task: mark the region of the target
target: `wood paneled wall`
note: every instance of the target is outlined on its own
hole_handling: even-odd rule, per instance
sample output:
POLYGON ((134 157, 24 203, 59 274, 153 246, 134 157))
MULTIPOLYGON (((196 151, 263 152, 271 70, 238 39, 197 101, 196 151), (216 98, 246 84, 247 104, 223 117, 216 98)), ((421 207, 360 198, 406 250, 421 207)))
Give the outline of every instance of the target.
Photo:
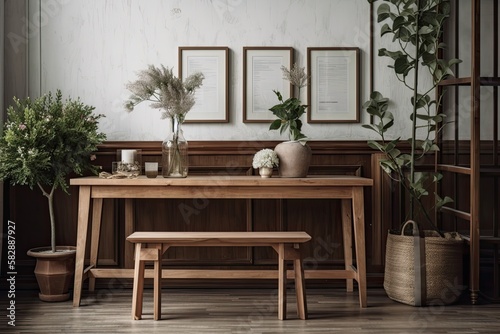
MULTIPOLYGON (((325 268, 343 267, 343 257, 339 202, 334 200, 245 200, 206 199, 161 200, 136 200, 136 230, 209 231, 229 231, 304 230, 312 235, 313 239, 305 249, 305 266, 325 268)), ((322 141, 309 143, 313 152, 310 174, 343 174, 358 175, 375 179, 375 188, 365 190, 365 205, 368 270, 371 284, 381 284, 386 234, 393 223, 394 212, 392 208, 393 194, 390 187, 383 187, 387 181, 377 165, 378 156, 363 142, 344 142, 322 141)), ((25 255, 29 248, 49 244, 49 226, 46 200, 37 189, 31 190, 26 187, 7 187, 6 207, 8 219, 15 221, 17 226, 17 264, 20 275, 19 282, 28 286, 34 282, 33 271, 34 260, 25 255)), ((237 141, 221 142, 190 142, 189 152, 190 174, 256 174, 251 166, 252 158, 256 151, 263 148, 272 148, 279 142, 237 141)), ((165 254, 165 266, 190 267, 222 266, 232 265, 257 267, 275 265, 274 253, 268 249, 220 248, 177 248, 165 254)), ((99 258, 99 266, 124 266, 123 247, 125 238, 123 226, 123 202, 119 200, 105 200, 99 258)), ((60 245, 76 245, 77 197, 77 188, 71 187, 69 196, 60 191, 56 195, 57 241, 60 245)), ((142 161, 161 161, 161 147, 159 142, 107 142, 99 147, 96 163, 109 172, 111 168, 111 162, 116 160, 116 149, 142 149, 142 161)))
MULTIPOLYGON (((305 266, 311 268, 326 268, 343 267, 343 260, 339 202, 334 200, 247 200, 203 199, 201 195, 199 199, 159 200, 136 200, 136 230, 208 231, 287 230, 305 230, 314 238, 305 249, 305 266)), ((364 141, 353 142, 311 141, 310 145, 313 152, 310 174, 347 174, 364 176, 374 179, 374 188, 365 190, 365 204, 368 280, 371 286, 382 286, 386 236, 389 229, 397 229, 404 218, 404 212, 399 189, 381 169, 378 164, 381 154, 370 149, 364 141)), ((38 189, 31 190, 27 187, 4 185, 5 220, 9 219, 16 222, 16 262, 18 273, 16 284, 20 288, 32 288, 37 285, 33 273, 35 261, 25 254, 29 248, 48 245, 50 240, 47 202, 38 189)), ((190 142, 189 156, 190 174, 256 174, 250 166, 254 153, 263 148, 272 148, 279 142, 271 141, 252 141, 202 142, 190 142)), ((274 252, 263 248, 175 248, 165 254, 164 265, 182 268, 221 267, 236 266, 240 268, 275 266, 274 252)), ((103 221, 99 258, 99 266, 120 267, 124 265, 123 248, 125 240, 124 227, 123 200, 104 200, 103 221)), ((59 190, 56 194, 57 241, 61 245, 75 245, 78 201, 77 189, 71 186, 69 196, 59 190)), ((161 161, 160 142, 107 142, 99 147, 96 163, 109 173, 118 149, 142 149, 142 161, 161 161)), ((235 282, 224 282, 222 286, 259 286, 270 282, 256 281, 239 281, 235 282)), ((493 207, 499 198, 485 192, 483 204, 485 208, 493 207)), ((308 287, 323 285, 343 285, 343 281, 308 281, 308 287)), ((169 282, 170 286, 190 285, 190 282, 169 282)), ((484 187, 484 191, 493 193, 500 191, 484 187)), ((2 261, 2 275, 6 274, 5 261, 2 261)), ((131 284, 127 281, 118 283, 122 286, 131 284)), ((455 188, 443 189, 452 194, 455 188)), ((210 280, 194 284, 211 284, 210 280)), ((490 229, 492 224, 486 223, 485 228, 490 229)), ((464 192, 468 182, 464 180, 464 192)), ((449 230, 453 224, 445 224, 449 230)), ((100 282, 108 287, 106 280, 100 282)))

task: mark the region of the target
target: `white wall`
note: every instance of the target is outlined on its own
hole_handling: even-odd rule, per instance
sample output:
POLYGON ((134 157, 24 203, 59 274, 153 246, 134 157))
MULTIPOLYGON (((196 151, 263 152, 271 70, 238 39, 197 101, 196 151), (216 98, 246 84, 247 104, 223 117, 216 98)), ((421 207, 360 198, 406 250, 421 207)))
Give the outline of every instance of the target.
MULTIPOLYGON (((296 59, 302 67, 306 65, 306 48, 324 46, 358 46, 361 50, 361 104, 369 97, 369 3, 365 0, 131 0, 112 1, 92 0, 42 0, 40 9, 32 5, 29 19, 34 26, 41 25, 40 46, 34 38, 30 56, 30 73, 31 95, 61 88, 64 94, 82 98, 84 102, 96 106, 96 111, 106 115, 100 126, 108 134, 108 140, 162 140, 166 132, 166 121, 160 121, 160 111, 141 104, 133 113, 127 113, 122 106, 129 94, 125 88, 127 82, 135 79, 135 72, 151 64, 173 66, 176 73, 178 46, 227 46, 231 49, 230 106, 230 124, 185 124, 184 129, 187 140, 255 140, 284 139, 275 131, 268 131, 268 124, 246 124, 242 122, 242 46, 291 46, 295 48, 296 59), (36 57, 35 48, 39 48, 41 59, 36 57)), ((405 113, 404 120, 395 127, 393 132, 398 136, 408 128, 407 106, 398 107, 398 103, 407 93, 396 80, 386 61, 375 56, 375 88, 388 94, 396 100, 396 113, 405 113)), ((303 132, 315 140, 363 140, 373 136, 372 132, 362 128, 360 124, 304 124, 303 132)), ((368 116, 361 109, 361 123, 368 123, 368 116)), ((376 30, 376 49, 382 45, 376 30)), ((38 4, 40 0, 29 0, 38 4)), ((304 93, 302 101, 307 101, 304 93)))

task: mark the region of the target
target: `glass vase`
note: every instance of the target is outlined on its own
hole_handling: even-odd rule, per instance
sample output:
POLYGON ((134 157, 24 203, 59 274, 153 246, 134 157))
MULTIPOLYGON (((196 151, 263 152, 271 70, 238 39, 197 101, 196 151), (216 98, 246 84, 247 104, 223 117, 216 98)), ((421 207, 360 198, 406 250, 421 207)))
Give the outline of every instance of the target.
POLYGON ((162 144, 162 173, 163 177, 176 177, 180 178, 187 177, 188 173, 188 143, 183 134, 182 123, 179 116, 174 116, 168 119, 169 125, 169 131, 168 135, 162 144))

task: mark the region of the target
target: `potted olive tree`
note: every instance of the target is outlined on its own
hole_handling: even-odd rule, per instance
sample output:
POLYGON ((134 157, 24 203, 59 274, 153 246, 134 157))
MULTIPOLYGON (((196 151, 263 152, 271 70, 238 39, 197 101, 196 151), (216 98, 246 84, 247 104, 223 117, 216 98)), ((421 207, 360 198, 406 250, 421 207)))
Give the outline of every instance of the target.
POLYGON ((453 75, 451 67, 461 61, 457 59, 446 60, 440 58, 440 51, 446 47, 441 40, 445 20, 449 17, 450 5, 448 0, 385 0, 377 8, 378 22, 386 22, 381 28, 381 36, 387 35, 392 36, 394 44, 398 46, 396 50, 379 49, 379 56, 392 58, 391 67, 394 71, 397 80, 411 91, 411 96, 408 102, 409 118, 411 122, 411 136, 408 140, 410 147, 409 153, 399 150, 400 138, 387 139, 386 133, 395 123, 394 115, 388 109, 390 101, 378 92, 373 92, 364 106, 374 120, 373 124, 363 126, 378 133, 382 141, 368 141, 369 146, 384 153, 386 158, 380 161, 381 168, 395 181, 399 182, 408 195, 409 199, 407 221, 398 232, 389 231, 386 249, 386 262, 384 281, 384 287, 390 298, 408 304, 418 306, 434 303, 447 304, 458 300, 459 294, 450 295, 446 290, 451 286, 461 287, 462 267, 462 241, 457 234, 443 234, 437 227, 432 217, 435 210, 452 201, 449 197, 440 198, 433 190, 442 177, 441 173, 418 170, 419 161, 439 150, 434 138, 445 124, 445 115, 439 112, 440 96, 435 97, 436 87, 444 80, 453 75), (433 192, 436 200, 433 207, 425 206, 423 199, 433 192), (411 227, 411 236, 403 235, 407 226, 411 227), (424 231, 423 226, 433 226, 432 230, 424 231), (427 74, 429 80, 420 80, 427 74))
POLYGON ((28 185, 31 189, 38 188, 47 199, 50 219, 51 246, 32 249, 27 254, 38 259, 35 272, 40 289, 40 299, 47 301, 60 301, 69 299, 68 290, 74 270, 75 246, 56 246, 56 224, 54 210, 54 192, 59 187, 68 194, 67 176, 71 173, 81 174, 85 171, 97 172, 97 167, 90 162, 95 158, 93 153, 106 136, 98 131, 98 122, 102 115, 93 114, 94 107, 83 104, 80 100, 63 99, 59 89, 54 96, 50 93, 37 98, 21 100, 14 98, 14 104, 7 109, 7 120, 0 138, 0 179, 9 181, 11 185, 28 185))

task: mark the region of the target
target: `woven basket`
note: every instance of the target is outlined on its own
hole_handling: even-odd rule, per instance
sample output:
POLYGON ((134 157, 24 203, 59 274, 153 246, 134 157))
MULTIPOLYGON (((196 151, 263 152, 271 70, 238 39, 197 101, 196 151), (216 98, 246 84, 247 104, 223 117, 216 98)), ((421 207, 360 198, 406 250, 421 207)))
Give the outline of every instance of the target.
MULTIPOLYGON (((422 305, 448 305, 457 301, 463 289, 462 284, 462 267, 463 239, 457 234, 446 233, 444 238, 434 231, 425 231, 425 282, 422 282, 426 292, 422 299, 422 305)), ((416 280, 414 266, 414 236, 403 235, 407 222, 402 230, 401 235, 389 233, 386 248, 386 257, 384 283, 384 288, 390 299, 413 306, 421 306, 415 303, 415 294, 420 292, 415 291, 416 280)))

